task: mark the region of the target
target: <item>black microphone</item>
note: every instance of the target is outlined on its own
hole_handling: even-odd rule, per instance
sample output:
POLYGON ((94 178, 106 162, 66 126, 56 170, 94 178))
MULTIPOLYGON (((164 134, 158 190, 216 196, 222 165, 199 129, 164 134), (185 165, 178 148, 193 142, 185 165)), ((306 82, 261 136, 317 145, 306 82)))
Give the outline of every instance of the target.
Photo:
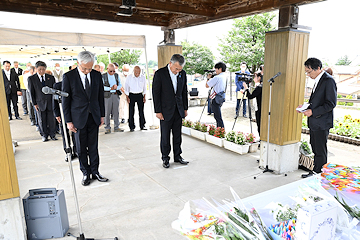
POLYGON ((45 94, 60 95, 58 96, 67 97, 70 95, 66 92, 63 92, 59 90, 54 89, 47 86, 46 86, 42 88, 42 92, 45 94))
POLYGON ((278 72, 278 73, 268 80, 268 82, 274 82, 274 79, 281 75, 281 72, 278 72))

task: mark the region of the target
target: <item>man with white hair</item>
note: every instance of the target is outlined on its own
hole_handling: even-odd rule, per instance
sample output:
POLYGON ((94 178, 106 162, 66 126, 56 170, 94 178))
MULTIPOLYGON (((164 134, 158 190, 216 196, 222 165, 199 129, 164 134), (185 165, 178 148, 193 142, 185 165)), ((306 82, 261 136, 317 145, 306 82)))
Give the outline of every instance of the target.
POLYGON ((115 71, 115 66, 110 63, 107 68, 107 73, 102 74, 102 76, 104 87, 105 114, 105 134, 111 133, 110 118, 110 114, 112 113, 114 117, 114 132, 123 132, 124 130, 118 127, 120 126, 119 117, 119 103, 121 91, 124 91, 118 75, 115 71))
POLYGON ((88 51, 83 51, 78 54, 77 59, 78 67, 64 74, 63 81, 62 90, 70 95, 63 99, 64 116, 69 130, 75 133, 75 139, 80 165, 80 169, 83 174, 82 185, 86 186, 90 184, 90 175, 92 175, 92 179, 96 179, 101 182, 105 182, 109 180, 99 173, 98 135, 100 126, 104 123, 105 110, 104 101, 104 88, 101 74, 97 71, 91 71, 95 62, 95 55, 88 51))
POLYGON ((144 104, 146 101, 146 81, 145 76, 141 74, 141 70, 139 66, 135 66, 132 74, 127 77, 125 85, 125 92, 127 99, 128 104, 129 102, 129 127, 131 132, 133 132, 135 128, 134 117, 134 113, 135 103, 137 103, 139 115, 139 122, 141 130, 147 130, 145 126, 146 120, 145 122, 144 109, 144 104))

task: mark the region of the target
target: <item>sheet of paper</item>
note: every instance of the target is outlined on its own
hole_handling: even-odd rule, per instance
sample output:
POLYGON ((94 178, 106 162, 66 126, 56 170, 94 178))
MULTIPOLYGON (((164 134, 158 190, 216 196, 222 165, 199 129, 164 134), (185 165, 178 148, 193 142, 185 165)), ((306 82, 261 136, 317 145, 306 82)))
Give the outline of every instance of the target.
POLYGON ((311 105, 309 103, 305 103, 302 105, 303 106, 295 109, 300 112, 305 112, 303 111, 307 110, 307 108, 311 105))

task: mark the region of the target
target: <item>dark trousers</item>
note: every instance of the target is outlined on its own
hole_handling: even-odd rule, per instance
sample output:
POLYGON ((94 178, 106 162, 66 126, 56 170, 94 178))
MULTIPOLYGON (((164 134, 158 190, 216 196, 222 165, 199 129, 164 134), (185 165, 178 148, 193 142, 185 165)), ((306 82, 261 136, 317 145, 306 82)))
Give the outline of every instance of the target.
POLYGON ((212 109, 211 108, 211 100, 212 99, 208 98, 208 110, 207 110, 209 114, 213 113, 212 109))
POLYGON ((53 111, 51 110, 46 109, 45 111, 37 111, 37 118, 40 130, 41 137, 42 136, 43 136, 47 138, 48 136, 53 137, 55 137, 56 129, 55 123, 55 119, 53 113, 53 111))
POLYGON ((257 127, 259 135, 260 137, 260 126, 261 114, 261 110, 257 110, 259 111, 255 111, 255 115, 257 127))
POLYGON ((98 138, 99 126, 95 122, 91 113, 89 113, 86 125, 81 129, 77 129, 77 132, 75 134, 76 145, 80 164, 80 169, 84 175, 96 174, 98 173, 99 163, 98 142, 98 138))
POLYGON ((310 128, 310 142, 314 156, 314 167, 313 171, 317 173, 321 173, 321 168, 322 170, 323 165, 327 163, 327 141, 329 133, 329 129, 325 130, 313 131, 310 128))
POLYGON ((15 113, 15 117, 19 117, 18 107, 17 105, 18 101, 18 97, 17 93, 9 93, 11 94, 6 94, 7 105, 8 109, 8 114, 9 118, 12 118, 11 105, 12 102, 14 113, 15 113))
MULTIPOLYGON (((72 152, 70 153, 75 154, 76 152, 75 133, 70 131, 70 130, 66 128, 66 134, 67 139, 69 146, 70 150, 71 148, 71 143, 72 142, 73 147, 72 148, 72 152), (71 141, 70 143, 70 135, 71 137, 71 141)), ((61 123, 57 125, 61 128, 60 129, 63 141, 63 146, 65 152, 66 149, 66 143, 63 129, 62 122, 59 122, 61 123)), ((66 125, 64 126, 66 127, 66 125)))
POLYGON ((211 102, 211 107, 214 114, 214 119, 215 117, 217 127, 224 127, 224 124, 222 119, 221 110, 221 106, 215 102, 214 98, 211 102))
MULTIPOLYGON (((247 115, 246 114, 247 99, 243 99, 243 116, 247 115)), ((238 114, 240 107, 240 103, 241 99, 237 99, 236 111, 236 115, 238 114)))
POLYGON ((174 160, 177 160, 181 158, 180 154, 182 153, 181 146, 182 140, 181 131, 182 123, 182 119, 178 111, 177 106, 174 113, 174 114, 171 119, 164 121, 166 120, 160 120, 160 126, 161 136, 160 147, 162 155, 162 160, 165 161, 169 161, 170 157, 169 156, 171 150, 170 139, 170 134, 172 131, 173 139, 173 148, 174 160))
POLYGON ((135 127, 134 117, 135 107, 135 103, 137 103, 139 115, 139 120, 140 128, 144 128, 146 123, 144 115, 144 109, 143 94, 141 93, 136 94, 130 93, 129 94, 130 101, 129 106, 129 127, 130 129, 134 129, 135 127))

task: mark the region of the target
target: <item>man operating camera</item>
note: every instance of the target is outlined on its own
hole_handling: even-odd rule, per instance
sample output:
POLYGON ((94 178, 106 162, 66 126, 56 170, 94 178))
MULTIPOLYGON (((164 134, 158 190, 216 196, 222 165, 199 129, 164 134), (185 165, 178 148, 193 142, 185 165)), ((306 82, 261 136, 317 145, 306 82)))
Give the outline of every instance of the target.
POLYGON ((246 113, 246 104, 247 100, 246 96, 243 96, 245 90, 243 86, 244 80, 245 80, 250 77, 250 72, 246 70, 247 68, 246 62, 242 62, 240 67, 240 71, 239 71, 235 73, 236 75, 235 79, 236 87, 237 104, 236 107, 236 114, 235 118, 237 118, 238 114, 239 114, 240 104, 241 99, 243 99, 243 117, 247 118, 246 113))

